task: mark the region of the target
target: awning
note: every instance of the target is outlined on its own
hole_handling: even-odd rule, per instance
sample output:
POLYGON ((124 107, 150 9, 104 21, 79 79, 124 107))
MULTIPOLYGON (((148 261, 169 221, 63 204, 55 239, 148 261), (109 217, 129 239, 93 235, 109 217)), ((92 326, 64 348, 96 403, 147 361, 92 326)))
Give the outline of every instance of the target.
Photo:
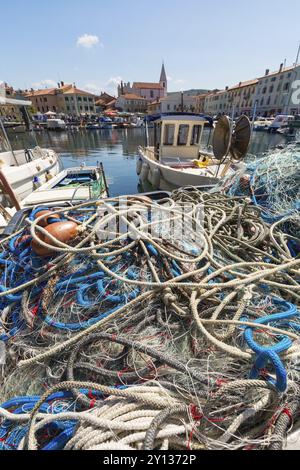
POLYGON ((32 106, 32 102, 27 100, 26 101, 24 100, 13 99, 5 97, 1 97, 0 95, 0 105, 8 105, 25 106, 32 106))

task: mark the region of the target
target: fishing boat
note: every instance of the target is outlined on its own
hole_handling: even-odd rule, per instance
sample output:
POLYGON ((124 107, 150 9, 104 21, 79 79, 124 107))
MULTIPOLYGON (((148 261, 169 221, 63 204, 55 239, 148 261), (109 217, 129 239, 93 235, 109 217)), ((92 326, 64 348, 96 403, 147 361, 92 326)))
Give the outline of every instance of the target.
POLYGON ((147 117, 146 123, 146 146, 138 148, 139 158, 137 162, 137 172, 142 182, 148 182, 156 189, 172 189, 187 186, 209 187, 217 184, 221 178, 236 171, 238 164, 247 152, 251 135, 251 128, 249 119, 245 116, 240 117, 235 123, 226 116, 222 116, 218 121, 215 128, 213 138, 213 153, 204 152, 201 147, 204 126, 210 122, 205 116, 185 113, 172 113, 147 117), (149 143, 148 121, 154 122, 154 139, 152 147, 149 143))
POLYGON ((281 128, 285 128, 289 126, 289 124, 293 119, 294 121, 294 117, 293 115, 289 115, 279 114, 281 115, 277 115, 270 126, 269 129, 270 132, 276 132, 280 131, 281 128))
POLYGON ((273 121, 273 119, 269 119, 261 117, 260 116, 253 124, 253 130, 256 131, 268 131, 273 121))
POLYGON ((109 193, 102 162, 95 167, 88 167, 84 166, 66 169, 61 172, 46 183, 42 185, 34 191, 22 202, 22 206, 25 207, 40 205, 51 205, 59 203, 69 203, 76 204, 83 201, 108 197, 109 193))
MULTIPOLYGON (((38 178, 41 183, 45 182, 50 178, 58 174, 60 170, 60 163, 59 158, 56 152, 50 149, 42 149, 35 144, 30 148, 14 150, 2 121, 0 120, 0 204, 10 212, 12 208, 17 211, 21 206, 21 202, 35 189, 34 184, 34 178, 38 178)), ((26 107, 31 105, 31 101, 25 101, 6 98, 1 96, 0 99, 0 104, 7 104, 19 106, 24 118, 27 129, 30 125, 26 107)))
POLYGON ((47 120, 47 128, 48 130, 63 131, 66 129, 66 125, 65 121, 61 119, 52 118, 47 120))

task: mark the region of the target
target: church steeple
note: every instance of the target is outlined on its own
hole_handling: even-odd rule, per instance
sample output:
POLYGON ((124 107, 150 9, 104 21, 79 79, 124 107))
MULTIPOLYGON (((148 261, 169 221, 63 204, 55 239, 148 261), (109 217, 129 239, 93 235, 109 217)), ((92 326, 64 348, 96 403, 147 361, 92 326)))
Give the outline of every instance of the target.
POLYGON ((163 62, 161 71, 160 80, 160 84, 164 89, 164 94, 166 97, 167 93, 167 77, 165 69, 164 62, 163 62))

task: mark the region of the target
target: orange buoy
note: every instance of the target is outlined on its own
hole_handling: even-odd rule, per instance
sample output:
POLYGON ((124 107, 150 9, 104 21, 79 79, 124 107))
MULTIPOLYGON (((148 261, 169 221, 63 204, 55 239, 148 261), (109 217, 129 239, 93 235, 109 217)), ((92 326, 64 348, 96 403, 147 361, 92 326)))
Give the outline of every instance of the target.
MULTIPOLYGON (((62 222, 56 222, 45 227, 46 231, 58 240, 64 243, 67 243, 76 237, 78 233, 78 226, 75 222, 69 221, 62 222)), ((37 240, 33 240, 31 244, 32 249, 37 255, 42 256, 52 256, 55 252, 49 248, 42 246, 37 240)), ((50 245, 55 246, 55 242, 53 242, 48 236, 41 233, 36 234, 41 240, 50 245)))
POLYGON ((59 215, 49 210, 43 210, 35 214, 35 220, 43 215, 46 216, 46 213, 48 216, 43 218, 39 223, 38 221, 38 225, 42 227, 46 227, 50 223, 47 221, 51 218, 60 219, 59 215))

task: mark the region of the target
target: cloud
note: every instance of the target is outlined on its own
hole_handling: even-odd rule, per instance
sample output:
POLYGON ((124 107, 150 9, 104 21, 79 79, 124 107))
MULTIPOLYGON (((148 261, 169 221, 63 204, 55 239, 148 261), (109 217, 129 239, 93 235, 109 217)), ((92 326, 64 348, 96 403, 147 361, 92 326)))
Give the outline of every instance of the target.
POLYGON ((186 80, 184 79, 176 79, 170 76, 167 76, 168 83, 169 82, 171 82, 173 84, 179 84, 177 85, 181 84, 186 83, 186 80))
POLYGON ((97 95, 100 94, 100 87, 95 84, 91 83, 86 84, 83 88, 84 88, 84 90, 97 95))
POLYGON ((33 88, 52 88, 57 87, 57 82, 55 80, 49 79, 45 79, 38 82, 32 84, 33 88))
POLYGON ((116 77, 112 77, 108 80, 107 85, 107 86, 114 87, 118 86, 121 82, 122 81, 122 77, 118 76, 116 77))
POLYGON ((100 43, 99 37, 95 35, 85 34, 77 38, 77 45, 78 47, 91 48, 99 44, 102 48, 104 44, 100 43))
POLYGON ((106 83, 106 89, 111 92, 115 92, 119 84, 120 86, 122 79, 122 77, 118 76, 114 77, 111 77, 106 83))

